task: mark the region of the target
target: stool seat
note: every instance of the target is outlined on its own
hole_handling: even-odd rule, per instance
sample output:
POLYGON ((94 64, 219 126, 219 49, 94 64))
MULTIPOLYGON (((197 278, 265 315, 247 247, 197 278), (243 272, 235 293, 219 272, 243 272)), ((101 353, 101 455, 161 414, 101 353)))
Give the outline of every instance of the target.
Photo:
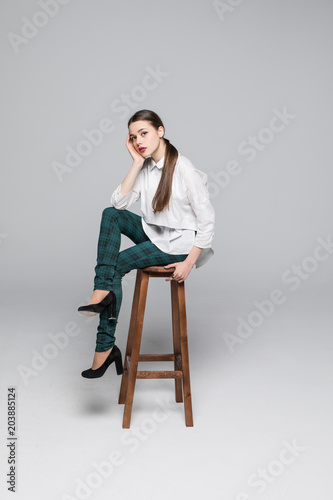
POLYGON ((176 268, 172 268, 166 269, 162 266, 148 266, 150 267, 141 268, 142 271, 149 274, 149 276, 154 277, 162 277, 166 276, 167 277, 172 275, 175 269, 176 268))
POLYGON ((167 277, 172 275, 175 270, 174 266, 166 270, 163 266, 149 266, 137 270, 126 350, 124 362, 124 371, 122 378, 119 396, 119 404, 125 404, 122 428, 129 428, 130 424, 136 379, 160 379, 175 378, 175 402, 184 402, 185 418, 185 426, 193 426, 188 347, 186 312, 184 282, 170 281, 172 317, 173 349, 173 354, 140 354, 140 350, 149 277, 167 277), (138 371, 138 363, 149 361, 174 361, 174 370, 152 370, 138 371))

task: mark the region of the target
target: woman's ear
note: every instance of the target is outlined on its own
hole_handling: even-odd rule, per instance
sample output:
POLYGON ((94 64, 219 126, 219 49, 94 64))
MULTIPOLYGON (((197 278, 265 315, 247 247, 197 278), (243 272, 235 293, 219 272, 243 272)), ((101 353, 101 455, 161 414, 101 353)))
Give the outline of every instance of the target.
POLYGON ((164 135, 164 129, 161 125, 158 130, 158 134, 161 139, 164 135))

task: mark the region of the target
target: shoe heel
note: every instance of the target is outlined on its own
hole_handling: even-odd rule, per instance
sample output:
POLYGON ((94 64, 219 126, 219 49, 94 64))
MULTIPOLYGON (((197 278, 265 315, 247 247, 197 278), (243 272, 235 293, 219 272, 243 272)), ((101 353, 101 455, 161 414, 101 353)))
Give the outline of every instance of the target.
POLYGON ((119 354, 115 359, 115 363, 117 375, 119 375, 123 374, 123 367, 121 353, 119 353, 119 354))
POLYGON ((109 320, 114 319, 116 319, 116 297, 114 293, 112 291, 113 296, 112 300, 109 304, 108 307, 108 318, 109 320))

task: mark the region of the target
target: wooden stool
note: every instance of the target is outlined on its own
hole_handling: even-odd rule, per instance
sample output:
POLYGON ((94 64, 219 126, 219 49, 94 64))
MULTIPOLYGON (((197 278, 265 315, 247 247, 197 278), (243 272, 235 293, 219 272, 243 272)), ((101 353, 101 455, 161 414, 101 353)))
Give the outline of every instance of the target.
POLYGON ((140 350, 144 316, 149 278, 154 277, 162 278, 171 276, 175 268, 166 269, 162 266, 151 266, 137 270, 136 280, 124 363, 124 371, 122 378, 119 396, 119 404, 125 404, 122 428, 130 428, 130 423, 136 379, 158 379, 175 378, 175 402, 183 402, 183 392, 184 398, 185 422, 186 426, 193 426, 190 380, 186 311, 184 281, 180 283, 174 280, 170 280, 171 290, 173 345, 173 354, 140 354, 140 350), (162 371, 138 371, 138 362, 146 362, 149 361, 174 361, 174 370, 162 371))

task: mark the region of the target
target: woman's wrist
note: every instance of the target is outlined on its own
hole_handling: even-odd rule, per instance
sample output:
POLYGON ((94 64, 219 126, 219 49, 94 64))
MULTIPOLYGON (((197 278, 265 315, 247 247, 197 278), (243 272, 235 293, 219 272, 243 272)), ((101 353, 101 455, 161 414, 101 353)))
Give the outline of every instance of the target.
POLYGON ((137 159, 133 159, 132 167, 130 167, 136 169, 141 170, 142 166, 143 166, 144 160, 137 159))
POLYGON ((193 267, 195 263, 200 255, 203 249, 194 245, 185 260, 187 262, 193 267))
POLYGON ((121 184, 120 193, 123 195, 127 194, 131 192, 133 188, 138 175, 142 167, 143 163, 143 161, 141 164, 139 160, 133 160, 133 162, 129 171, 127 175, 121 184))

